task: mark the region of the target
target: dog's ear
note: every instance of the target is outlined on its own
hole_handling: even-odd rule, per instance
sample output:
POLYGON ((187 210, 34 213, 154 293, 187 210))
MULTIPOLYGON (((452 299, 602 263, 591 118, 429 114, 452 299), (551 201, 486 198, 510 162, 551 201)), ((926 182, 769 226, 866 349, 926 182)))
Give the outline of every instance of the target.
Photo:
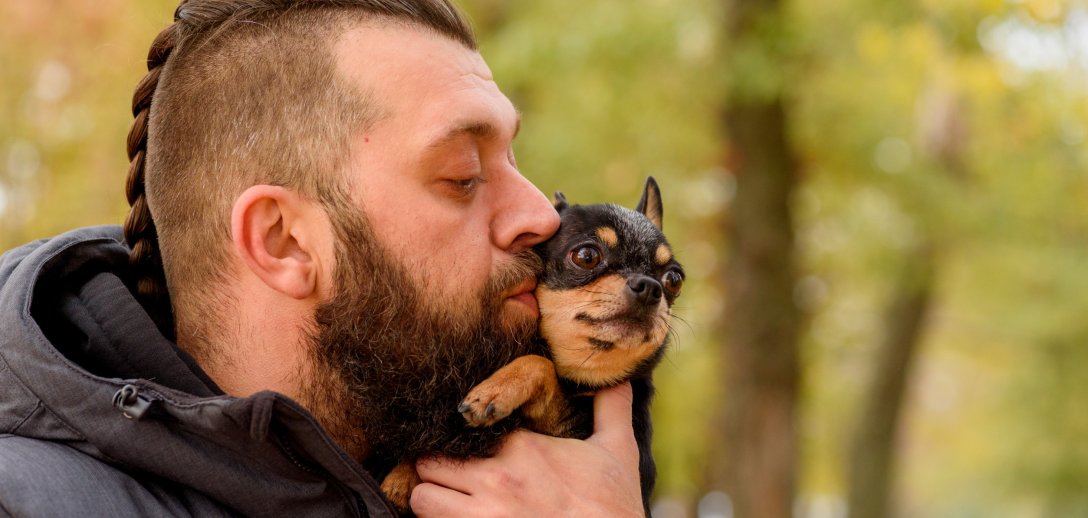
POLYGON ((562 192, 556 191, 554 195, 553 205, 558 213, 562 213, 566 209, 569 207, 567 200, 562 192))
POLYGON ((658 229, 662 229, 662 222, 663 212, 660 189, 652 176, 647 178, 642 196, 635 210, 641 213, 647 217, 658 229))

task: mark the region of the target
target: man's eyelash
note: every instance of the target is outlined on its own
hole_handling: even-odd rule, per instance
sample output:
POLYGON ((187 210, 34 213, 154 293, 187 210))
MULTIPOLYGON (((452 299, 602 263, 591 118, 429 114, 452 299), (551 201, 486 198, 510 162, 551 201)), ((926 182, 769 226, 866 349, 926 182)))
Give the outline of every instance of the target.
POLYGON ((464 179, 448 180, 463 196, 467 196, 471 194, 482 184, 487 181, 481 176, 475 176, 473 177, 464 179))

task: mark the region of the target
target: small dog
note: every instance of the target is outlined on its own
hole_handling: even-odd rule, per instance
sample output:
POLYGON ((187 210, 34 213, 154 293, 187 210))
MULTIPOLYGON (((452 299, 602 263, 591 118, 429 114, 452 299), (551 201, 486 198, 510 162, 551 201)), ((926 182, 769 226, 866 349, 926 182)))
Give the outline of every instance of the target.
MULTIPOLYGON (((657 182, 650 176, 635 211, 612 204, 572 205, 557 191, 555 206, 561 217, 560 229, 551 239, 535 247, 546 267, 536 290, 541 316, 539 335, 546 343, 545 356, 521 356, 472 389, 457 409, 471 427, 489 427, 518 411, 531 430, 558 437, 587 438, 592 432, 592 394, 599 389, 631 381, 633 389, 633 425, 640 454, 640 473, 644 506, 649 517, 649 500, 657 473, 651 454, 650 400, 653 394, 652 371, 664 354, 671 323, 671 308, 681 290, 685 275, 662 232, 662 202, 657 182)), ((398 508, 406 511, 409 492, 419 481, 412 464, 401 464, 383 481, 382 488, 398 508)))

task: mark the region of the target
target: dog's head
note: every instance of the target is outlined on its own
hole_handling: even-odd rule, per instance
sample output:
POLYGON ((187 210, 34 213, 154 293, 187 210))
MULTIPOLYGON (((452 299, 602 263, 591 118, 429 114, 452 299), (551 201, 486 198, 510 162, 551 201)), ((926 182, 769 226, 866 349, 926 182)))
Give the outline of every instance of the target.
POLYGON ((561 217, 561 224, 555 236, 536 248, 545 262, 545 271, 536 292, 541 314, 540 334, 548 342, 559 376, 590 386, 606 386, 619 382, 644 369, 651 368, 660 359, 670 327, 672 304, 680 293, 685 276, 661 230, 662 208, 659 188, 652 177, 647 179, 642 198, 635 211, 612 204, 570 205, 562 194, 557 192, 555 206, 561 217))

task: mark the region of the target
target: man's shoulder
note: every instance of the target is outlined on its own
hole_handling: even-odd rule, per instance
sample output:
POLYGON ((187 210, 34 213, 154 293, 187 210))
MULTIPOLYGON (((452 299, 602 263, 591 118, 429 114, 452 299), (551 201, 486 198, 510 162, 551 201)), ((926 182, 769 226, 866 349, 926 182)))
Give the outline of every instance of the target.
POLYGON ((115 225, 103 225, 72 230, 54 237, 42 239, 21 245, 6 251, 0 251, 0 288, 14 282, 20 290, 25 289, 26 285, 34 281, 42 265, 49 262, 60 254, 66 252, 70 255, 69 261, 76 260, 84 262, 92 258, 112 258, 114 262, 123 262, 127 256, 128 250, 120 227, 115 225))
POLYGON ((12 435, 0 434, 0 516, 147 516, 228 515, 209 500, 184 489, 152 478, 131 474, 65 445, 12 435))

